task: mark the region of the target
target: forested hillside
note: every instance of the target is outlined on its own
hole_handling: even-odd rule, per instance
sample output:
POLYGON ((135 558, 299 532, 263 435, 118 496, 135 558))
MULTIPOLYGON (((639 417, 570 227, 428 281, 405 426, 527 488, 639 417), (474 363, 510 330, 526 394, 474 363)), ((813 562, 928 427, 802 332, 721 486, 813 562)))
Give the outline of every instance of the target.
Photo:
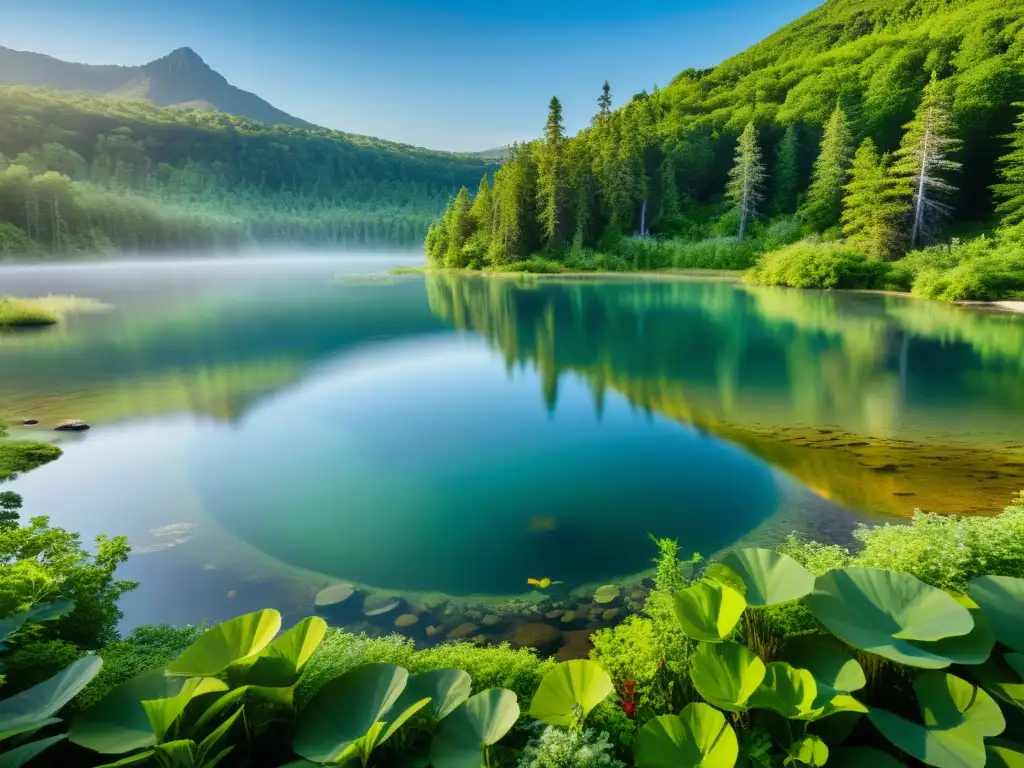
MULTIPOLYGON (((749 267, 761 252, 774 250, 808 236, 815 242, 843 243, 817 250, 833 261, 864 257, 890 261, 912 250, 944 242, 953 234, 992 230, 1002 218, 1012 224, 1024 202, 1015 168, 1024 164, 1024 151, 1012 155, 1014 126, 1024 95, 1024 0, 832 0, 753 47, 710 70, 680 72, 665 89, 635 95, 622 107, 612 110, 612 89, 605 83, 591 126, 572 139, 564 134, 559 100, 551 99, 544 138, 520 147, 496 177, 495 187, 482 186, 474 199, 464 190, 427 238, 428 255, 447 266, 531 268, 530 256, 540 253, 568 267, 682 266, 749 267), (661 244, 626 239, 629 235, 658 236, 661 244)), ((956 246, 944 255, 947 267, 959 264, 956 246)), ((1024 290, 1024 258, 1014 240, 1022 271, 1020 289, 1024 290)), ((990 237, 982 251, 1002 247, 990 237)))
POLYGON ((137 249, 259 241, 374 244, 411 244, 421 240, 429 225, 460 186, 478 181, 492 166, 487 160, 441 153, 323 129, 312 130, 270 125, 223 113, 179 108, 160 108, 149 103, 18 87, 0 88, 0 254, 38 250, 59 252, 110 247, 137 249))

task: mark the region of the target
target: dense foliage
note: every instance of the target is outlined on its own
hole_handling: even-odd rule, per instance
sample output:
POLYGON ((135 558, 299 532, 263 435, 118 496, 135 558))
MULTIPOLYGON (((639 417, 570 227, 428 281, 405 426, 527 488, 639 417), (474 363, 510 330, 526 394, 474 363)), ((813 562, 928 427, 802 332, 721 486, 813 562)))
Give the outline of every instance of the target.
POLYGON ((59 252, 106 247, 133 249, 244 243, 252 240, 315 243, 410 244, 421 239, 429 223, 459 187, 488 169, 488 161, 426 150, 333 131, 271 126, 232 115, 179 108, 160 108, 147 103, 15 87, 0 88, 0 256, 34 250, 59 252))
MULTIPOLYGON (((485 178, 474 198, 464 189, 426 237, 427 257, 438 266, 510 269, 543 251, 546 259, 568 269, 698 267, 708 260, 676 258, 663 249, 658 259, 636 258, 637 246, 623 244, 624 235, 652 236, 693 246, 724 237, 749 240, 750 260, 714 260, 735 269, 750 266, 757 254, 779 247, 767 235, 776 225, 797 228, 800 234, 831 240, 849 237, 848 248, 872 259, 890 260, 940 241, 946 223, 989 222, 997 208, 1007 227, 1019 219, 1022 123, 1013 104, 1024 95, 1024 50, 1020 43, 1023 7, 1019 0, 912 0, 900 3, 833 0, 743 53, 708 71, 684 71, 666 89, 640 93, 614 112, 607 83, 590 127, 566 139, 557 98, 551 102, 544 138, 515 148, 491 187, 485 178)), ((1008 229, 999 235, 1009 248, 1021 249, 1020 234, 1008 229)), ((944 297, 988 298, 970 289, 936 292, 944 297)), ((836 249, 822 248, 821 258, 834 261, 836 249)), ((832 281, 835 285, 860 281, 855 275, 832 281)))

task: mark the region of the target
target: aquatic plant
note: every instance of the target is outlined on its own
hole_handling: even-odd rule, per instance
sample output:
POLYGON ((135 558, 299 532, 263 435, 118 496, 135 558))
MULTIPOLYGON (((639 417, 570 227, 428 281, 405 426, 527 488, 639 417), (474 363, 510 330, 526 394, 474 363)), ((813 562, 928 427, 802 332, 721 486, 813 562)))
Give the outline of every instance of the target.
POLYGON ((580 730, 588 714, 614 691, 614 687, 608 673, 591 660, 575 660, 559 664, 543 678, 530 706, 530 715, 548 724, 580 730))
POLYGON ((543 730, 539 737, 530 741, 519 757, 518 768, 564 768, 568 766, 575 768, 625 768, 625 764, 613 756, 614 746, 606 732, 599 732, 589 728, 581 730, 570 730, 549 726, 543 730))
POLYGON ((492 768, 491 748, 511 730, 519 717, 520 711, 515 694, 505 689, 488 689, 477 694, 460 705, 439 727, 431 746, 430 761, 434 768, 465 768, 470 765, 492 768))

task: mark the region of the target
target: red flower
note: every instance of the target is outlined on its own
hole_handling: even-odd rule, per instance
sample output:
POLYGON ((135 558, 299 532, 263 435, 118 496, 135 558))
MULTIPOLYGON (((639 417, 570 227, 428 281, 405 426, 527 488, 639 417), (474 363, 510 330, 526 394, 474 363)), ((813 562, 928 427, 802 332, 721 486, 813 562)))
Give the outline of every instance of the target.
POLYGON ((631 680, 624 680, 624 687, 627 693, 630 697, 634 694, 635 688, 635 681, 631 680))
POLYGON ((635 719, 636 715, 635 704, 631 701, 624 701, 620 703, 623 710, 627 715, 631 719, 635 719))

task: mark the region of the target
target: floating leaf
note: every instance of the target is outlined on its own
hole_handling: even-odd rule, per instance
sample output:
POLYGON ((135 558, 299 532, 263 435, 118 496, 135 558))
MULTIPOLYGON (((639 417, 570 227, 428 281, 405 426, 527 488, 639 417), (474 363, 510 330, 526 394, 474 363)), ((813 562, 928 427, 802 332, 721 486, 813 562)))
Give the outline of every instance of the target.
POLYGON ((548 577, 544 577, 539 579, 533 578, 528 578, 527 581, 528 585, 536 586, 540 589, 548 589, 553 585, 562 584, 565 582, 559 581, 554 581, 548 577))
POLYGON ((973 579, 969 584, 968 593, 971 599, 979 606, 988 619, 998 641, 1017 652, 1024 653, 1024 621, 1020 620, 1024 613, 1024 579, 998 576, 984 576, 973 579))
POLYGON ((698 693, 708 702, 722 709, 736 712, 746 710, 748 700, 765 678, 766 668, 763 662, 745 646, 731 642, 714 644, 702 644, 694 655, 691 673, 691 680, 698 693))
POLYGON ((238 617, 214 626, 205 632, 174 661, 166 667, 167 674, 203 677, 214 677, 233 663, 261 652, 274 638, 281 626, 281 614, 275 610, 266 609, 238 617))
POLYGON ((472 686, 471 676, 461 669, 437 669, 408 677, 407 686, 396 704, 394 709, 403 710, 422 698, 430 698, 429 708, 433 717, 437 721, 442 720, 469 698, 472 686))
POLYGON ((721 712, 704 703, 690 703, 677 715, 665 715, 651 719, 637 734, 634 750, 634 758, 637 768, 733 768, 738 758, 738 741, 735 733, 721 712))
POLYGON ((302 711, 297 723, 292 743, 294 753, 318 763, 336 762, 351 747, 361 740, 390 710, 404 690, 409 675, 405 669, 388 664, 371 664, 357 667, 324 685, 302 711))
POLYGON ((918 644, 913 641, 934 641, 949 637, 967 635, 975 626, 968 610, 947 593, 932 587, 908 574, 872 568, 848 568, 829 572, 817 579, 815 590, 804 599, 814 615, 838 638, 855 647, 910 666, 937 669, 949 666, 953 661, 924 643, 918 644))
POLYGON ((619 587, 612 585, 606 585, 597 589, 594 596, 594 602, 601 604, 605 604, 610 603, 618 598, 621 593, 619 587))
POLYGON ((335 583, 319 591, 315 599, 315 605, 318 607, 328 607, 341 604, 347 601, 354 594, 355 590, 353 584, 343 583, 335 583))
POLYGON ((734 629, 746 606, 744 598, 734 590, 719 583, 705 579, 690 587, 676 592, 674 599, 675 614, 685 634, 691 638, 708 642, 722 642, 734 629))
POLYGON ((530 716, 554 726, 573 726, 583 721, 593 708, 602 702, 615 689, 610 676, 595 662, 588 660, 575 660, 557 664, 543 679, 531 703, 530 716))
POLYGON ((789 556, 768 549, 748 548, 730 552, 722 559, 722 563, 735 573, 746 584, 745 597, 748 606, 763 607, 799 599, 811 593, 815 586, 815 578, 813 574, 789 556))
POLYGON ((787 765, 796 762, 817 768, 826 764, 829 756, 829 750, 826 744, 818 736, 810 735, 804 737, 790 745, 784 764, 787 765))
POLYGON ((45 681, 0 702, 0 735, 9 735, 27 730, 48 720, 59 711, 81 691, 98 673, 102 665, 101 657, 89 655, 78 660, 60 672, 45 681))
POLYGON ((401 604, 401 600, 393 596, 376 594, 366 598, 363 607, 363 614, 368 617, 373 617, 386 614, 396 609, 401 604))
POLYGON ((520 714, 515 693, 504 689, 489 689, 475 695, 458 707, 439 725, 431 746, 431 763, 434 768, 479 768, 484 762, 484 749, 500 741, 513 727, 520 714))
POLYGON ((774 711, 789 719, 806 718, 814 711, 818 691, 815 679, 808 670, 796 668, 785 662, 773 662, 766 665, 764 678, 760 685, 750 697, 747 703, 748 708, 766 709, 774 711))

